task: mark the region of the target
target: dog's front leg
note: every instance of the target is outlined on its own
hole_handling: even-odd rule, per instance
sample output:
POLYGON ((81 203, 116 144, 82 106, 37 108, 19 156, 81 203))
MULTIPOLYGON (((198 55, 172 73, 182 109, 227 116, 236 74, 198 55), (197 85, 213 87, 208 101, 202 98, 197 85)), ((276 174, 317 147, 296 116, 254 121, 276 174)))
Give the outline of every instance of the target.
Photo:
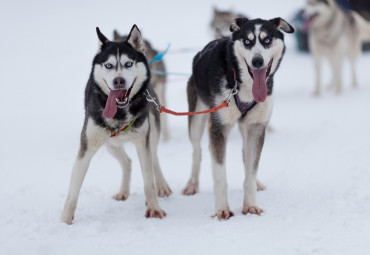
POLYGON ((318 55, 314 53, 314 64, 316 75, 316 80, 315 89, 313 94, 315 95, 313 96, 319 96, 321 92, 321 59, 318 55))
POLYGON ((64 222, 68 224, 72 224, 80 190, 86 173, 90 163, 93 156, 96 152, 105 142, 109 137, 104 129, 99 127, 92 123, 94 121, 90 120, 86 122, 81 135, 81 144, 79 152, 74 164, 70 181, 69 189, 67 198, 65 204, 64 209, 60 218, 64 222))
POLYGON ((264 141, 265 134, 266 124, 249 124, 244 127, 246 132, 241 132, 243 137, 243 154, 245 169, 244 193, 243 212, 244 215, 250 213, 259 215, 264 211, 256 206, 256 194, 257 188, 256 179, 258 167, 264 141))
POLYGON ((234 215, 234 214, 230 209, 228 204, 227 195, 226 166, 225 163, 226 145, 229 128, 225 125, 220 124, 218 121, 212 118, 210 121, 209 133, 210 137, 210 143, 212 158, 213 177, 214 181, 214 186, 215 206, 216 212, 215 216, 217 216, 219 220, 226 220, 234 215))
POLYGON ((343 55, 342 57, 341 53, 339 53, 334 56, 329 57, 329 63, 331 67, 332 71, 332 79, 331 84, 335 90, 336 93, 340 94, 342 90, 342 64, 344 60, 343 55))
POLYGON ((163 218, 167 214, 159 206, 156 194, 153 172, 152 159, 149 135, 149 130, 148 133, 141 139, 135 143, 141 167, 144 183, 144 192, 145 192, 147 211, 146 209, 145 217, 150 218, 148 217, 155 218, 163 218))

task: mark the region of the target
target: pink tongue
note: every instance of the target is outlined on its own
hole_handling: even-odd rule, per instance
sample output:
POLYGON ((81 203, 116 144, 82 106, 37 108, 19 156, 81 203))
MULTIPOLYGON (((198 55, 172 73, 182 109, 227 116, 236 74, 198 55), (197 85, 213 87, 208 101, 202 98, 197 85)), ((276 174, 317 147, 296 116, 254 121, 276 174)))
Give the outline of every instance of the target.
POLYGON ((308 31, 311 25, 312 18, 311 20, 311 18, 307 18, 304 23, 304 27, 305 31, 308 31))
POLYGON ((103 114, 104 117, 109 119, 113 118, 117 111, 116 98, 122 97, 125 96, 125 95, 127 91, 125 90, 111 90, 108 96, 108 99, 107 99, 105 108, 103 114))
POLYGON ((252 91, 254 99, 257 102, 264 102, 267 96, 267 92, 266 77, 267 67, 263 68, 265 69, 252 69, 253 75, 253 84, 252 91))

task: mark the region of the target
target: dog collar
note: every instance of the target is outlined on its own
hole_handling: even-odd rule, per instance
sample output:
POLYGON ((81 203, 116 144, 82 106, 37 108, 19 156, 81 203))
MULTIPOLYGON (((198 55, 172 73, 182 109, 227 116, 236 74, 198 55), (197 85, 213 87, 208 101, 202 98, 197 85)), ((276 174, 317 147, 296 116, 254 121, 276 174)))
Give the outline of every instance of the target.
MULTIPOLYGON (((253 100, 250 102, 243 102, 240 98, 236 92, 234 95, 234 97, 237 107, 241 113, 242 114, 241 118, 244 118, 248 111, 252 109, 257 103, 255 100, 253 100)), ((236 89, 238 83, 237 81, 236 72, 234 69, 234 77, 235 87, 236 89)))
POLYGON ((107 129, 111 132, 111 136, 109 137, 114 137, 118 135, 120 132, 124 132, 128 131, 136 120, 136 118, 134 119, 129 123, 131 124, 126 125, 124 128, 120 129, 113 130, 112 128, 108 126, 106 122, 104 120, 104 123, 107 129))
POLYGON ((242 102, 238 94, 235 94, 234 97, 237 107, 241 113, 242 114, 241 118, 243 118, 247 113, 250 110, 257 104, 257 102, 253 100, 250 102, 242 102))

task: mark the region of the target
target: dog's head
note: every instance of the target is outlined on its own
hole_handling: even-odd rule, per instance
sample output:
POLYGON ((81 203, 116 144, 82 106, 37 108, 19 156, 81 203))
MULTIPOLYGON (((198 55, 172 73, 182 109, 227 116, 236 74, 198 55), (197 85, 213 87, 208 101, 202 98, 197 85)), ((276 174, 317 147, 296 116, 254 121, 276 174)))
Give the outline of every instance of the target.
MULTIPOLYGON (((157 54, 158 52, 152 47, 151 43, 147 40, 143 39, 146 56, 148 60, 150 60, 154 58, 157 54)), ((127 40, 128 36, 126 35, 122 35, 116 30, 114 30, 113 33, 113 40, 117 42, 123 42, 127 40)))
POLYGON ((215 38, 218 39, 229 37, 231 36, 231 33, 229 29, 230 25, 233 21, 235 19, 242 16, 233 13, 232 11, 221 11, 214 7, 213 12, 213 18, 211 22, 211 28, 215 38))
POLYGON ((121 42, 110 42, 100 31, 97 27, 97 33, 99 40, 99 50, 93 61, 93 78, 97 84, 108 97, 105 109, 103 114, 107 118, 113 118, 117 110, 117 107, 122 108, 127 106, 132 98, 148 83, 150 75, 144 49, 144 43, 140 32, 136 25, 133 25, 130 33, 125 41, 121 42))
POLYGON ((266 82, 269 77, 272 76, 277 69, 279 65, 285 50, 284 40, 284 36, 282 32, 293 33, 294 29, 291 25, 281 18, 276 18, 269 20, 256 19, 254 20, 249 20, 245 18, 239 18, 234 20, 230 27, 230 31, 232 32, 232 39, 234 43, 234 51, 240 66, 241 65, 246 65, 248 73, 243 75, 249 75, 253 80, 253 85, 252 90, 255 101, 262 102, 266 99, 267 93, 267 87, 266 82))
POLYGON ((320 25, 325 23, 326 21, 332 17, 332 12, 335 5, 335 1, 333 0, 306 0, 306 4, 304 13, 306 17, 306 24, 307 28, 311 27, 320 26, 320 25))

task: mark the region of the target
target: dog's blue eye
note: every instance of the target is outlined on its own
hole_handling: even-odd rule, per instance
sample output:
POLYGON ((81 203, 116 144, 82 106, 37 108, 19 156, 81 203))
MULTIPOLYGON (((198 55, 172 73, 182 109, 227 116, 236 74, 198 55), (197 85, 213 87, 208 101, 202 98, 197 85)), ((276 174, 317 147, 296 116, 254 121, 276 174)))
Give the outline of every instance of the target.
POLYGON ((272 41, 268 38, 264 40, 265 45, 266 44, 268 44, 272 41))
POLYGON ((112 64, 108 63, 106 65, 105 63, 105 67, 108 69, 111 69, 113 67, 112 64))
POLYGON ((125 65, 125 67, 129 67, 127 68, 132 67, 133 63, 134 62, 126 62, 125 65))
POLYGON ((247 39, 245 42, 246 45, 250 45, 251 43, 251 41, 247 39))

